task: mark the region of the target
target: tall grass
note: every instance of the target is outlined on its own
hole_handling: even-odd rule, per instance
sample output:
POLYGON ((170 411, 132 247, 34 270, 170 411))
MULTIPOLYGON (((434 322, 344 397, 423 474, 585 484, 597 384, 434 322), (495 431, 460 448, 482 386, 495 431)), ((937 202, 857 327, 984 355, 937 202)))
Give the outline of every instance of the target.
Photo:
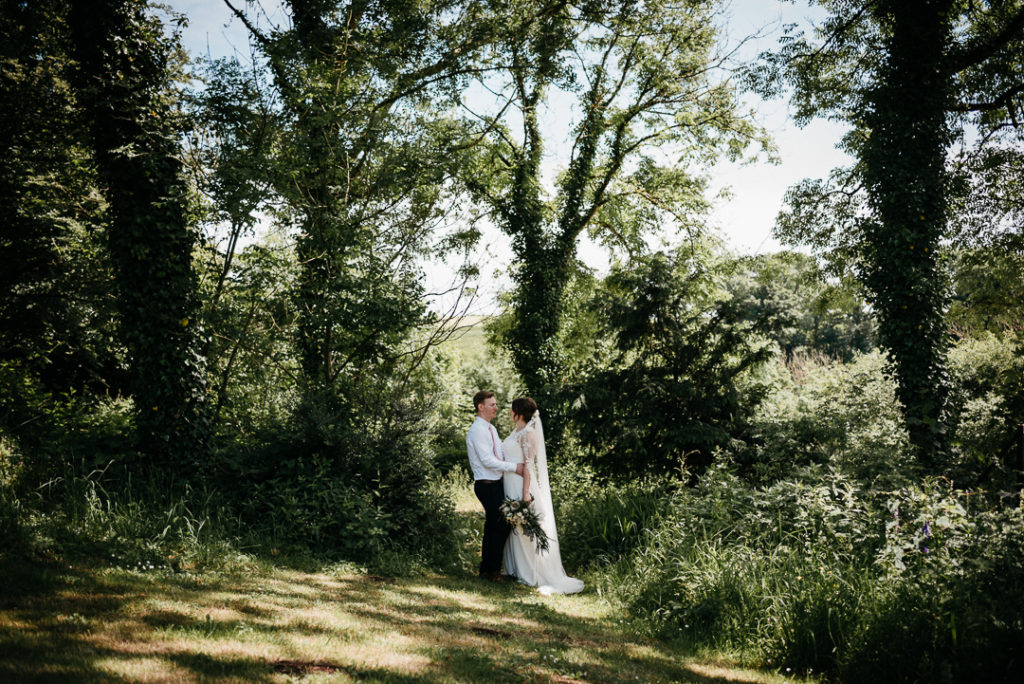
POLYGON ((619 597, 660 636, 682 636, 694 643, 741 652, 752 662, 802 673, 823 673, 850 681, 962 681, 976 675, 987 681, 1011 681, 1024 653, 1024 622, 1014 606, 1024 605, 1024 535, 1020 509, 966 512, 965 495, 938 481, 884 493, 853 488, 836 472, 815 469, 803 472, 800 480, 751 491, 721 470, 710 472, 700 489, 679 494, 666 518, 633 557, 628 573, 619 576, 619 597), (899 524, 894 523, 893 509, 902 510, 899 524), (999 651, 987 650, 984 644, 1000 644, 999 651))
POLYGON ((165 480, 139 480, 125 474, 123 480, 113 475, 110 467, 91 469, 68 464, 63 473, 36 487, 28 501, 23 493, 17 503, 22 512, 21 525, 25 552, 45 556, 72 557, 141 570, 164 568, 179 570, 235 566, 252 562, 240 549, 242 536, 229 511, 219 503, 215 492, 197 490, 165 480))

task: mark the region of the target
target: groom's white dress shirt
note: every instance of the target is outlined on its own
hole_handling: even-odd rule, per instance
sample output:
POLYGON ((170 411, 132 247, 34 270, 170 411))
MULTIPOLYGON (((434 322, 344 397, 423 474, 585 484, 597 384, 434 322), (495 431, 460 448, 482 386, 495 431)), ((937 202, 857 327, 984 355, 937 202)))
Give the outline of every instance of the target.
POLYGON ((468 455, 470 464, 475 480, 496 480, 501 478, 504 472, 515 472, 516 464, 505 461, 502 457, 500 443, 496 429, 487 421, 478 416, 470 427, 466 437, 468 455))

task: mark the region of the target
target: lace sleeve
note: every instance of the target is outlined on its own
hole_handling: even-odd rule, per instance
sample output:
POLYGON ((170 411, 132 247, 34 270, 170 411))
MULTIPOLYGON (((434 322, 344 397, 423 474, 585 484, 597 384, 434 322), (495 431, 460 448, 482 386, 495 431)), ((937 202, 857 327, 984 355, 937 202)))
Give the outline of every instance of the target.
POLYGON ((519 436, 519 440, 522 450, 525 462, 532 465, 534 461, 536 453, 536 438, 533 430, 524 430, 519 436))

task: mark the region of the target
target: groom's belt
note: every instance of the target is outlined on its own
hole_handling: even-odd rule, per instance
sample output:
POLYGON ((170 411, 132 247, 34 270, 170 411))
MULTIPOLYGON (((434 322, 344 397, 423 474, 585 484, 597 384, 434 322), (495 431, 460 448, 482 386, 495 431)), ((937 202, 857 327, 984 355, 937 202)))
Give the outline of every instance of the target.
POLYGON ((477 483, 492 484, 501 483, 503 479, 499 478, 497 479, 492 480, 484 479, 480 479, 476 480, 477 483))

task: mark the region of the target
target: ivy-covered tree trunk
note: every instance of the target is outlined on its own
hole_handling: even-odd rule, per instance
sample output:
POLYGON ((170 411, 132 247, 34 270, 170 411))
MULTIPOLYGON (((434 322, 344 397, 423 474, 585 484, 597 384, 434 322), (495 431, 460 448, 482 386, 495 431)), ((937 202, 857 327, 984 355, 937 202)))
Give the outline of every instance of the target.
POLYGON ((948 340, 943 319, 947 287, 937 259, 941 238, 946 234, 947 210, 946 152, 952 138, 946 116, 951 107, 951 82, 944 60, 952 33, 950 0, 913 1, 892 0, 883 4, 884 20, 891 22, 886 59, 875 88, 870 92, 866 121, 870 134, 863 151, 866 186, 875 218, 866 227, 867 258, 866 281, 879 316, 879 338, 891 356, 908 431, 923 463, 933 462, 946 445, 945 413, 948 393, 945 355, 948 340))
MULTIPOLYGON (((566 291, 575 269, 578 239, 601 201, 606 186, 594 192, 589 186, 597 170, 597 145, 607 128, 607 103, 602 102, 604 73, 599 71, 586 96, 587 113, 578 129, 577 152, 561 185, 561 206, 554 226, 547 227, 545 207, 540 195, 541 177, 542 138, 536 117, 536 108, 549 74, 543 69, 552 65, 551 56, 541 51, 540 66, 534 77, 539 84, 532 93, 524 92, 520 95, 527 105, 524 109, 524 142, 510 194, 511 202, 503 218, 503 228, 512 238, 519 264, 513 276, 515 287, 512 309, 513 319, 505 341, 528 392, 544 409, 549 419, 545 434, 553 450, 558 450, 565 426, 556 397, 563 378, 561 335, 566 291), (588 190, 595 193, 595 197, 588 197, 588 190)), ((617 168, 622 164, 624 151, 613 147, 610 166, 617 168)))
MULTIPOLYGON (((543 151, 543 139, 537 121, 536 110, 547 75, 540 68, 533 76, 538 82, 532 92, 521 91, 520 97, 524 103, 523 120, 524 140, 517 156, 508 202, 500 211, 501 227, 512 238, 515 251, 520 263, 513 275, 515 287, 511 309, 513 317, 512 324, 505 337, 505 343, 512 355, 513 362, 529 393, 549 412, 554 408, 546 402, 549 387, 558 375, 558 337, 561 327, 562 297, 575 255, 575 240, 571 241, 566 250, 546 227, 546 207, 541 195, 541 162, 543 151)), ((550 442, 558 442, 557 426, 552 423, 548 430, 550 442)), ((523 69, 520 56, 516 55, 517 68, 523 69)))
POLYGON ((121 337, 129 356, 131 390, 136 409, 138 437, 146 465, 172 469, 201 454, 206 437, 204 363, 198 351, 196 279, 191 258, 196 236, 189 219, 188 195, 168 89, 174 42, 150 14, 146 3, 133 0, 84 1, 72 3, 71 17, 75 55, 79 63, 78 94, 86 117, 111 216, 107 238, 115 269, 121 337))

